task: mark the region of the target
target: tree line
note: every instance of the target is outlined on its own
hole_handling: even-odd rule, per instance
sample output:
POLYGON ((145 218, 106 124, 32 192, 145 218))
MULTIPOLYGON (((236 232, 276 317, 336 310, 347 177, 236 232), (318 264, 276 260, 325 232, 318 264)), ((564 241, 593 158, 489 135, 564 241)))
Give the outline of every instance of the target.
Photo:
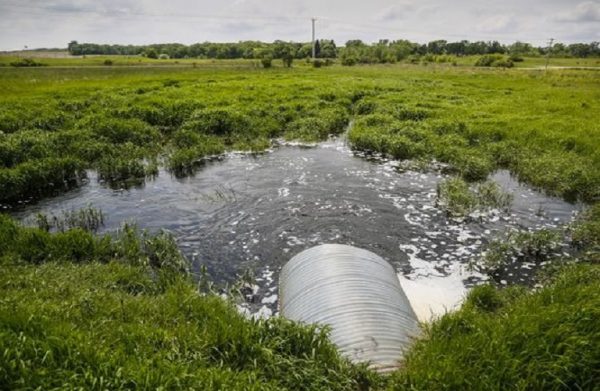
MULTIPOLYGON (((454 42, 443 40, 437 40, 422 44, 404 40, 380 40, 375 43, 369 44, 359 40, 350 40, 342 47, 337 47, 333 40, 322 39, 315 42, 316 58, 340 58, 347 63, 376 63, 400 61, 411 56, 438 55, 450 55, 463 56, 470 55, 503 54, 515 56, 535 56, 546 55, 549 49, 554 56, 587 57, 600 56, 599 42, 568 44, 556 43, 550 49, 546 47, 536 47, 528 43, 518 42, 508 45, 501 44, 497 41, 478 41, 472 42, 465 40, 454 42)), ((220 59, 281 59, 288 61, 312 57, 312 43, 285 42, 278 40, 271 43, 256 41, 242 41, 234 43, 216 43, 208 42, 185 45, 177 43, 142 45, 116 45, 70 42, 67 47, 71 55, 141 55, 151 58, 197 58, 220 59)))

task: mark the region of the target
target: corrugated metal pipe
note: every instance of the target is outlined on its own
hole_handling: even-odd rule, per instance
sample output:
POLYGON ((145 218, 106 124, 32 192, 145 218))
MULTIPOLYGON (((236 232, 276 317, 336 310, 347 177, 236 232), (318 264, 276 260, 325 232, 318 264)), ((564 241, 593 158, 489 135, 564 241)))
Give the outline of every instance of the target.
POLYGON ((372 252, 346 245, 332 244, 325 244, 308 249, 296 255, 283 267, 279 277, 279 302, 281 315, 292 320, 307 323, 325 324, 331 326, 331 339, 345 356, 354 362, 369 362, 372 368, 382 372, 397 368, 402 355, 418 332, 418 319, 401 287, 394 268, 386 261, 372 252))

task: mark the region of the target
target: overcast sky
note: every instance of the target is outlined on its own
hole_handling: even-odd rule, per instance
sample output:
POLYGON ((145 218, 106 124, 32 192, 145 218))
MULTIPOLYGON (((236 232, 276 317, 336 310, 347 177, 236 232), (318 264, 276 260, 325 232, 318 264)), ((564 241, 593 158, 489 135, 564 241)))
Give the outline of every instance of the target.
POLYGON ((289 41, 310 41, 310 17, 317 17, 317 38, 331 38, 341 45, 349 39, 360 39, 370 42, 383 38, 394 39, 408 39, 419 42, 427 42, 435 39, 458 40, 497 40, 508 43, 520 40, 542 45, 551 37, 566 43, 600 41, 600 0, 480 0, 296 0, 142 0, 0 0, 0 50, 43 47, 65 47, 69 41, 104 43, 137 44, 176 42, 188 44, 202 41, 231 42, 242 40, 272 41, 278 39, 289 41))

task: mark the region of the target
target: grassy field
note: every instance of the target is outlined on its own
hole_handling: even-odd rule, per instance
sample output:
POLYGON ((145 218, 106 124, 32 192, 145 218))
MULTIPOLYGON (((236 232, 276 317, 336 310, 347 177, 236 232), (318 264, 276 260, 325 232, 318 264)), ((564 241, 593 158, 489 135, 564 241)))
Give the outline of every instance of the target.
MULTIPOLYGON (((406 389, 449 388, 591 389, 600 382, 598 267, 600 240, 600 184, 600 72, 596 70, 537 70, 477 68, 447 64, 308 67, 262 69, 247 61, 218 62, 198 61, 196 66, 72 67, 106 59, 83 59, 52 59, 68 67, 0 68, 0 204, 8 206, 53 195, 79 185, 89 169, 95 169, 107 185, 121 187, 150 180, 162 165, 176 176, 192 175, 204 157, 230 150, 264 150, 275 137, 313 141, 344 132, 352 122, 347 138, 355 149, 406 159, 442 161, 457 178, 443 190, 451 197, 470 182, 479 183, 476 194, 464 198, 471 205, 503 201, 484 180, 497 168, 506 168, 523 181, 549 193, 591 205, 583 223, 572 229, 573 241, 586 265, 565 268, 546 288, 534 293, 516 289, 500 293, 490 288, 476 289, 463 309, 428 326, 424 337, 409 354, 404 368, 387 380, 341 359, 323 333, 279 320, 251 321, 237 314, 234 307, 211 295, 199 296, 173 240, 166 233, 153 237, 127 226, 115 237, 96 236, 89 224, 70 224, 58 232, 41 223, 39 228, 25 228, 0 214, 0 340, 4 349, 0 358, 0 389, 47 389, 66 385, 88 389, 148 388, 263 389, 406 389)), ((460 211, 462 205, 454 203, 451 211, 460 211)))
MULTIPOLYGON (((260 67, 260 61, 256 59, 248 59, 226 60, 189 58, 171 59, 153 59, 142 56, 104 55, 71 56, 66 52, 45 52, 20 52, 0 53, 0 67, 8 66, 25 58, 30 58, 46 66, 78 67, 83 66, 164 66, 201 67, 215 64, 219 67, 238 66, 242 65, 260 67)), ((549 67, 600 67, 600 58, 584 58, 551 57, 549 61, 549 67)), ((436 63, 435 58, 429 63, 425 57, 419 62, 442 66, 473 66, 481 56, 477 55, 464 56, 444 55, 439 57, 436 63)), ((542 56, 530 57, 525 56, 522 61, 514 62, 514 68, 529 68, 546 67, 546 58, 542 56)), ((296 67, 312 66, 308 61, 297 59, 293 61, 296 67)), ((273 67, 283 67, 281 60, 274 60, 273 67)), ((409 64, 411 60, 406 59, 399 63, 409 64)), ((339 63, 339 60, 333 60, 339 63)))

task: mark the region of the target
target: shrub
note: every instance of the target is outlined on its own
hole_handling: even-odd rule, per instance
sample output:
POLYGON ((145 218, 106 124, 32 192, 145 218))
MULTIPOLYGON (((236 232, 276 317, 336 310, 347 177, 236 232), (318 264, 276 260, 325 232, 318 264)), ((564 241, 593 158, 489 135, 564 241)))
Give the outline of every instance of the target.
POLYGON ((357 64, 359 60, 357 56, 352 54, 346 54, 344 53, 341 57, 341 64, 344 66, 353 66, 357 64))
POLYGON ((263 67, 264 68, 271 68, 272 66, 272 61, 274 59, 270 56, 265 55, 260 60, 263 67))
POLYGON ((497 54, 491 54, 489 55, 483 55, 476 61, 475 66, 486 67, 503 67, 508 68, 513 67, 514 64, 510 58, 497 54))
POLYGON ((524 58, 517 54, 511 54, 509 57, 509 59, 513 62, 523 62, 524 60, 524 58))
POLYGON ((113 61, 109 59, 105 59, 107 60, 104 60, 103 65, 107 66, 111 66, 113 65, 113 61))
POLYGON ((10 65, 14 67, 35 67, 46 66, 47 64, 42 63, 30 58, 24 58, 19 60, 11 62, 10 65))

